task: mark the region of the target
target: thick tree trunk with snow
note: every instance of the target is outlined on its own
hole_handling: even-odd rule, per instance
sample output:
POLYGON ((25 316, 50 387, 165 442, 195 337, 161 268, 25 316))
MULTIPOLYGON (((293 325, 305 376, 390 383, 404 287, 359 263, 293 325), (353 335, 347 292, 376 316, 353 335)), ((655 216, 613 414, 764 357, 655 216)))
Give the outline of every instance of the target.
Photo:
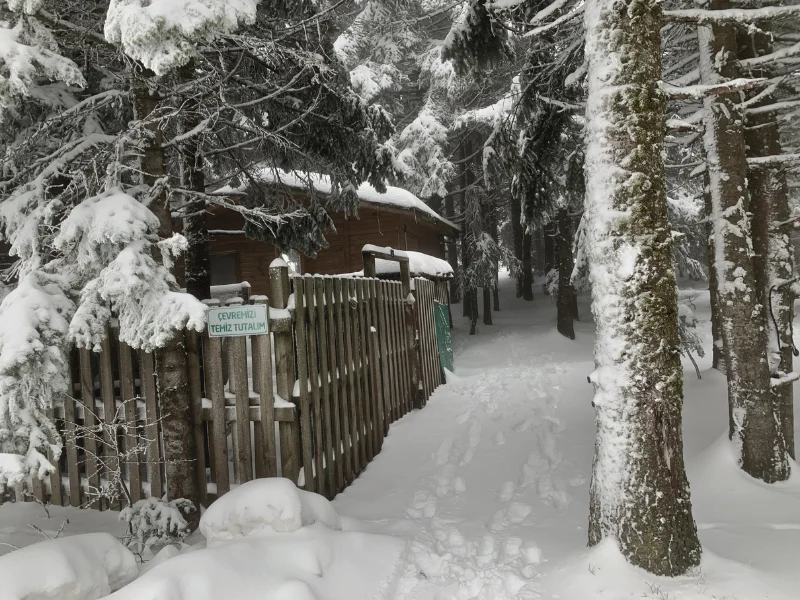
POLYGON ((574 326, 575 291, 571 281, 571 276, 574 266, 572 251, 572 235, 571 220, 566 209, 562 208, 558 212, 556 244, 559 279, 557 302, 557 331, 569 339, 575 339, 574 326))
MULTIPOLYGON (((193 502, 198 510, 187 517, 193 529, 199 521, 199 500, 194 470, 195 449, 192 428, 191 400, 188 383, 187 359, 182 331, 177 333, 163 348, 156 350, 156 374, 164 451, 167 495, 169 499, 185 498, 193 502)), ((141 160, 141 167, 144 174, 144 183, 151 186, 166 175, 165 158, 160 131, 154 125, 151 129, 152 136, 144 149, 141 160)), ((139 119, 145 118, 156 108, 158 97, 148 89, 146 82, 139 80, 133 88, 135 116, 139 119)), ((168 197, 161 192, 152 202, 149 207, 160 221, 159 235, 163 240, 173 235, 172 219, 168 197)))
POLYGON ((688 482, 684 471, 681 419, 682 397, 682 369, 680 364, 676 284, 672 259, 662 155, 665 130, 665 99, 658 85, 661 70, 660 33, 662 9, 658 0, 590 0, 586 9, 586 54, 588 59, 587 146, 585 167, 587 187, 586 206, 590 276, 597 333, 595 347, 596 369, 590 378, 594 385, 597 432, 590 497, 589 543, 593 545, 608 537, 615 537, 624 556, 632 563, 658 575, 678 575, 699 564, 701 550, 692 516, 688 482))
MULTIPOLYGON (((523 245, 524 228, 522 222, 522 217, 521 202, 519 198, 512 194, 510 201, 512 234, 514 255, 522 265, 524 260, 523 245)), ((523 297, 523 274, 521 271, 516 278, 516 297, 523 297)))
MULTIPOLYGON (((779 286, 792 278, 794 269, 791 241, 790 207, 785 169, 778 166, 752 169, 748 173, 754 256, 754 274, 761 301, 767 312, 767 351, 772 377, 779 379, 793 371, 793 294, 789 286, 779 286)), ((748 156, 753 157, 778 155, 782 153, 778 123, 775 112, 764 112, 747 116, 745 135, 748 156)), ((771 388, 787 452, 791 457, 795 457, 794 440, 793 385, 789 383, 771 388)), ((737 56, 740 60, 768 54, 773 50, 769 33, 761 31, 751 35, 740 35, 739 49, 737 56)), ((753 72, 753 76, 769 77, 769 72, 753 72)))
MULTIPOLYGON (((727 370, 730 434, 739 455, 738 460, 743 470, 756 478, 769 482, 785 480, 789 474, 785 443, 776 415, 774 398, 770 388, 770 373, 766 353, 767 337, 764 306, 759 301, 761 295, 754 277, 752 255, 753 251, 748 210, 747 169, 742 115, 738 105, 738 95, 707 96, 704 100, 705 137, 704 141, 711 199, 711 218, 714 231, 714 261, 721 328, 727 370)), ((736 39, 734 29, 729 25, 703 25, 698 27, 701 83, 714 85, 737 76, 735 60, 736 39)), ((727 0, 712 0, 710 9, 729 8, 727 0)))

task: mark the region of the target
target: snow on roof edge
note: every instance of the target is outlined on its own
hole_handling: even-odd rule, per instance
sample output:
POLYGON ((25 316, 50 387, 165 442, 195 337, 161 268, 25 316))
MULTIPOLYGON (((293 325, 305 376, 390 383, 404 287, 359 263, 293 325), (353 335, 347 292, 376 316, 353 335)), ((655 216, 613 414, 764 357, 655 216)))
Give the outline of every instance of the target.
MULTIPOLYGON (((402 188, 387 185, 387 193, 379 193, 369 182, 363 182, 356 191, 361 201, 377 205, 384 205, 411 211, 418 211, 439 222, 459 231, 460 227, 436 212, 410 191, 402 188)), ((299 189, 307 189, 309 180, 317 191, 328 195, 331 191, 331 185, 330 180, 327 176, 315 173, 308 173, 290 172, 268 168, 263 168, 259 174, 261 180, 272 183, 280 183, 289 187, 299 189)))

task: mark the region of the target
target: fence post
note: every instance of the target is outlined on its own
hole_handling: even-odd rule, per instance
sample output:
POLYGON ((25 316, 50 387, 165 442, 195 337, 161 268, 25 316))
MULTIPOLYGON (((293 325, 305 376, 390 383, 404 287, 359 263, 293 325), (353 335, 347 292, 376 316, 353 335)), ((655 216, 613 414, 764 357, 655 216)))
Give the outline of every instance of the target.
POLYGON ((410 355, 409 359, 411 370, 411 396, 414 409, 420 409, 423 405, 423 395, 419 388, 421 367, 420 356, 420 350, 417 336, 415 334, 415 324, 417 320, 415 317, 416 303, 411 291, 410 266, 408 262, 400 262, 402 290, 404 305, 406 336, 410 350, 410 355))
MULTIPOLYGON (((235 417, 233 441, 234 457, 234 473, 238 478, 237 483, 242 484, 250 481, 253 477, 249 412, 249 392, 247 362, 247 344, 245 335, 229 338, 230 358, 229 357, 230 370, 229 389, 235 393, 235 417)), ((239 306, 243 303, 240 299, 232 299, 227 302, 227 306, 239 306)))
POLYGON ((190 394, 192 399, 192 409, 193 429, 195 440, 195 472, 200 502, 203 506, 208 506, 205 452, 205 429, 202 417, 202 397, 200 343, 200 334, 196 331, 187 329, 185 333, 190 394))
MULTIPOLYGON (((260 421, 259 425, 253 428, 256 442, 255 463, 256 477, 277 477, 277 456, 274 423, 274 403, 272 369, 272 353, 271 338, 268 331, 266 335, 251 336, 253 375, 253 389, 259 395, 260 421)), ((267 304, 268 300, 265 296, 252 296, 253 304, 267 304)))
MULTIPOLYGON (((288 402, 293 402, 293 390, 295 379, 295 357, 292 330, 291 326, 288 331, 274 332, 274 345, 276 386, 278 397, 288 402)), ((301 467, 300 414, 299 407, 295 404, 293 422, 279 422, 279 434, 281 453, 281 475, 297 484, 301 467)), ((288 265, 283 261, 275 260, 269 267, 270 289, 269 300, 271 308, 285 310, 289 307, 290 286, 288 265)))

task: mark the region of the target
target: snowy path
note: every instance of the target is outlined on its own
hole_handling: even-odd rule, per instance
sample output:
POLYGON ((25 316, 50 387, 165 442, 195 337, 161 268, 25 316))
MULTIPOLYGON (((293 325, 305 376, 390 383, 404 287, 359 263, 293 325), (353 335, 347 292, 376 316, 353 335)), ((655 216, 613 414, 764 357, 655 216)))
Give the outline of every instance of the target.
POLYGON ((788 483, 784 499, 747 481, 731 481, 739 475, 719 468, 725 459, 713 445, 725 427, 724 379, 713 372, 698 382, 690 365, 685 366, 687 458, 695 496, 695 512, 707 558, 698 577, 659 584, 643 573, 634 577, 611 560, 585 565, 588 492, 594 437, 592 390, 586 378, 592 369, 592 324, 577 323, 575 343, 560 337, 554 330, 555 309, 549 299, 537 296, 535 310, 503 289, 503 310, 495 315, 495 324, 472 338, 456 327, 456 361, 458 380, 438 390, 424 410, 413 413, 394 425, 381 453, 356 483, 333 502, 340 514, 358 518, 369 531, 398 535, 410 540, 403 573, 388 597, 400 600, 599 598, 790 598, 780 591, 796 589, 798 578, 780 583, 771 595, 744 566, 718 558, 714 554, 785 574, 800 558, 800 481, 788 483), (589 582, 580 577, 578 589, 563 595, 575 572, 588 574, 589 582), (753 503, 769 507, 762 524, 752 517, 753 503), (759 589, 758 595, 716 595, 729 590, 759 589), (719 588, 703 583, 721 573, 719 588), (610 584, 600 574, 601 569, 616 583, 610 584), (755 546, 741 543, 752 536, 755 546))
POLYGON ((397 584, 396 597, 410 600, 434 598, 540 598, 539 580, 544 560, 585 543, 586 494, 591 456, 593 417, 590 405, 592 390, 585 377, 591 370, 591 327, 580 325, 578 335, 585 343, 572 343, 553 332, 550 299, 536 298, 547 305, 530 320, 530 307, 504 293, 505 310, 495 314, 495 325, 470 339, 456 332, 458 380, 440 389, 423 409, 394 426, 382 453, 355 485, 335 500, 335 507, 343 514, 381 523, 378 530, 412 536, 406 576, 397 584), (563 435, 567 420, 572 428, 569 438, 563 435), (573 399, 568 405, 561 406, 564 397, 573 399), (567 443, 578 436, 580 444, 567 443))

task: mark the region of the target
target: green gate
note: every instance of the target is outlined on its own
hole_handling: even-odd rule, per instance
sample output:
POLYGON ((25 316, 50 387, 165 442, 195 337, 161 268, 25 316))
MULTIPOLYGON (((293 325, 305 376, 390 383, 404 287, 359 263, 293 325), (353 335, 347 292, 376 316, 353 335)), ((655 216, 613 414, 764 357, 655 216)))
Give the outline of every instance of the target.
POLYGON ((434 307, 436 336, 440 363, 442 370, 443 381, 446 381, 445 369, 454 372, 454 361, 452 340, 449 322, 450 318, 449 306, 436 302, 434 307))

